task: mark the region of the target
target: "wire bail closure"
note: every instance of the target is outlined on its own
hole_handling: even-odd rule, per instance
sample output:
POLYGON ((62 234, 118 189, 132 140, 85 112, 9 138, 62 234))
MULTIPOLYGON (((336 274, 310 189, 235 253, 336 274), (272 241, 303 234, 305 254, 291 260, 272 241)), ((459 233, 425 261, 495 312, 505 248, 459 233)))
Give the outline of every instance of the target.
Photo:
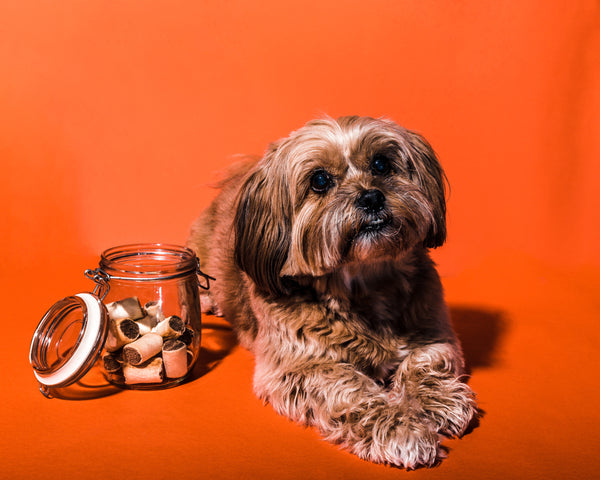
POLYGON ((85 269, 85 276, 96 283, 96 284, 92 294, 96 295, 102 302, 110 290, 110 283, 109 285, 110 276, 100 268, 93 269, 85 269))
POLYGON ((196 256, 196 272, 199 277, 203 277, 206 283, 206 286, 201 283, 199 278, 198 281, 198 286, 201 288, 205 290, 209 290, 210 288, 210 280, 215 281, 216 279, 204 273, 200 268, 200 262, 198 258, 196 256))
MULTIPOLYGON (((96 283, 93 294, 96 295, 102 302, 110 290, 110 282, 111 276, 105 272, 100 268, 94 269, 85 269, 85 276, 96 283)), ((198 258, 196 258, 196 274, 204 279, 205 283, 203 284, 198 277, 198 286, 205 290, 210 290, 210 280, 215 281, 216 279, 205 273, 200 268, 200 263, 198 258)))

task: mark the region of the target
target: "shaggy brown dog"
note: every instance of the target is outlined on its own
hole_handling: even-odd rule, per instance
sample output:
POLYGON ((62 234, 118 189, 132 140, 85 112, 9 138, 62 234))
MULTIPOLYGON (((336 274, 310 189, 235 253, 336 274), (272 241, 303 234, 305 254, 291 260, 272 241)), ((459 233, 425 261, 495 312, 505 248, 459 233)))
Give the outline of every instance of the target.
POLYGON ((225 316, 234 325, 240 344, 255 354, 254 392, 272 405, 276 411, 296 421, 317 427, 325 438, 370 461, 411 468, 434 465, 444 454, 440 439, 462 435, 476 412, 474 393, 461 379, 463 360, 460 347, 451 327, 438 275, 426 249, 442 245, 446 235, 445 217, 444 174, 431 147, 422 137, 387 120, 358 117, 315 120, 270 147, 263 158, 240 165, 223 183, 220 194, 193 226, 189 246, 199 255, 202 270, 216 279, 202 307, 225 316))

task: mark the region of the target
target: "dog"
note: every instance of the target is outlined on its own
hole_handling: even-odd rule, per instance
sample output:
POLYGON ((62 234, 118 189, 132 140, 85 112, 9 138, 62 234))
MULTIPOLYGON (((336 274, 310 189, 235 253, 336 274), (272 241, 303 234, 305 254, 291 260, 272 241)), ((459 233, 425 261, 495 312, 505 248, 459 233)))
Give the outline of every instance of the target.
POLYGON ((292 421, 316 427, 323 438, 369 461, 410 469, 436 465, 448 452, 441 444, 444 437, 461 437, 478 412, 474 393, 464 380, 464 362, 460 344, 452 329, 438 273, 427 251, 442 245, 446 237, 446 177, 430 144, 420 135, 384 118, 350 117, 316 119, 270 146, 263 157, 240 162, 220 185, 220 193, 192 226, 188 246, 197 253, 202 271, 216 278, 207 297, 202 298, 203 310, 222 315, 233 324, 239 343, 255 355, 254 390, 256 395, 292 421))

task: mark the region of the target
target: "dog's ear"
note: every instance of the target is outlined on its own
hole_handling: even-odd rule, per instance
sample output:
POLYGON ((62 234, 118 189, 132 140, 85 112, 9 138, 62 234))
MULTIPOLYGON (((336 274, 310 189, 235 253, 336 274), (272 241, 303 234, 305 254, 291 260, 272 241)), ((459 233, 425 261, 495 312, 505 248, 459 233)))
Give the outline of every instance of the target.
POLYGON ((234 258, 237 266, 251 278, 262 292, 276 296, 285 294, 287 290, 281 275, 282 268, 287 258, 290 242, 291 201, 282 175, 278 172, 271 172, 262 160, 244 182, 239 195, 234 222, 235 239, 234 250, 234 258))
POLYGON ((431 145, 422 136, 415 132, 408 131, 408 137, 409 149, 408 153, 409 159, 413 164, 411 167, 411 175, 414 176, 420 187, 427 196, 431 202, 433 219, 423 242, 423 246, 427 248, 435 248, 440 246, 445 242, 446 236, 446 190, 447 180, 444 172, 431 145))

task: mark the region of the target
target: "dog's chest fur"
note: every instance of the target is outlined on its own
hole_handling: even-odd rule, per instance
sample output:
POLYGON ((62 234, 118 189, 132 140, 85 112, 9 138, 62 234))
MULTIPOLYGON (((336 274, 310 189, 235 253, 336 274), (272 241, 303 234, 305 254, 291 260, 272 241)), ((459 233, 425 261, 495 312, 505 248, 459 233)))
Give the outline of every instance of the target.
POLYGON ((317 280, 309 279, 301 287, 305 294, 297 294, 289 299, 273 301, 259 295, 253 295, 252 307, 257 323, 257 334, 253 350, 257 355, 266 354, 278 357, 280 362, 290 362, 293 357, 323 359, 351 364, 370 376, 383 379, 387 376, 388 370, 403 359, 407 346, 417 334, 420 339, 430 331, 430 338, 437 335, 433 332, 440 319, 435 318, 439 311, 437 276, 429 262, 423 261, 423 253, 416 252, 401 261, 391 259, 376 264, 351 266, 341 271, 317 280), (431 313, 423 312, 423 295, 430 296, 431 313), (427 288, 428 284, 434 285, 433 292, 427 288))

